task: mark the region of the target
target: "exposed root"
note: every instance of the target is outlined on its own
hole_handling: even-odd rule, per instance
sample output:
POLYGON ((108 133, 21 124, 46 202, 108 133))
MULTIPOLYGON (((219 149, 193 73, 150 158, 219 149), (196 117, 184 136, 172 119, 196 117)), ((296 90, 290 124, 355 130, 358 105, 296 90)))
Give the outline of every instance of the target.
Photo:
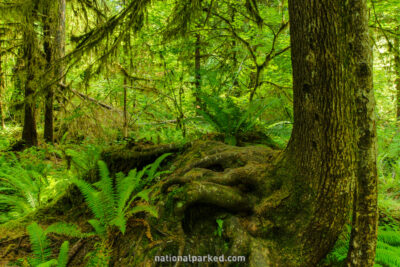
POLYGON ((162 187, 164 193, 171 186, 176 184, 183 185, 188 183, 197 181, 202 182, 217 183, 221 185, 232 186, 236 186, 243 185, 250 188, 254 189, 262 182, 262 178, 263 166, 259 164, 249 163, 247 165, 233 169, 229 168, 225 168, 223 173, 214 171, 209 169, 196 167, 186 172, 185 174, 177 176, 175 175, 166 182, 162 187))
POLYGON ((193 182, 188 184, 183 193, 176 196, 178 200, 175 211, 178 215, 182 215, 186 209, 190 206, 194 204, 209 204, 217 206, 232 211, 237 212, 242 211, 251 212, 254 205, 255 199, 252 199, 252 197, 242 193, 239 189, 232 187, 217 184, 206 182, 193 182))
POLYGON ((201 234, 216 226, 206 226, 215 224, 215 218, 224 218, 224 236, 229 242, 229 249, 226 253, 230 255, 245 255, 249 257, 246 266, 272 266, 280 264, 279 246, 271 239, 276 228, 280 226, 276 224, 273 217, 274 211, 279 208, 283 201, 290 197, 290 186, 284 184, 275 176, 268 174, 273 167, 273 163, 279 152, 263 147, 233 147, 215 142, 199 142, 180 158, 176 160, 174 172, 162 186, 161 192, 174 192, 173 197, 175 201, 174 211, 178 219, 184 223, 187 246, 189 251, 198 251, 207 246, 215 246, 210 243, 216 240, 201 241, 195 245, 189 245, 190 237, 201 238, 201 234))
MULTIPOLYGON (((185 156, 180 159, 176 165, 180 167, 169 178, 162 187, 162 192, 167 192, 169 188, 175 185, 183 186, 182 192, 174 196, 177 201, 175 210, 178 215, 182 215, 187 208, 196 204, 205 204, 212 205, 235 212, 241 212, 254 213, 254 207, 256 206, 259 214, 264 213, 268 206, 277 206, 280 202, 279 198, 280 192, 276 193, 276 197, 268 198, 269 201, 260 203, 261 199, 265 199, 265 194, 272 194, 277 188, 275 180, 266 176, 267 170, 270 166, 277 152, 265 147, 232 147, 221 143, 211 142, 195 144, 193 150, 188 152, 185 156), (189 159, 199 153, 201 158, 195 160, 189 159), (279 203, 269 203, 276 199, 279 203)), ((286 193, 282 198, 287 197, 286 193)))

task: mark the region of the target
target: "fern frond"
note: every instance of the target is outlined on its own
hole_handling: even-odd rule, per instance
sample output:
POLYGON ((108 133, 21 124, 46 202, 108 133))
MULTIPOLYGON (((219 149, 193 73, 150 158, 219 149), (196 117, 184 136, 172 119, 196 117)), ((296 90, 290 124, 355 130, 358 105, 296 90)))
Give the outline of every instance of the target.
POLYGON ((139 176, 137 175, 136 168, 135 170, 130 172, 126 178, 122 173, 118 175, 117 176, 116 186, 117 188, 117 197, 116 195, 117 203, 117 213, 119 214, 123 213, 127 202, 131 196, 133 191, 139 186, 140 180, 139 176))
POLYGON ((400 247, 400 232, 396 231, 388 230, 384 231, 379 231, 378 237, 378 241, 391 245, 391 246, 400 247))
POLYGON ((58 263, 56 259, 53 259, 46 262, 42 263, 41 263, 37 265, 34 266, 36 267, 52 267, 57 266, 58 263))
POLYGON ((110 223, 110 225, 114 225, 118 227, 123 234, 125 233, 126 229, 126 223, 125 214, 121 213, 119 213, 117 217, 113 219, 110 223))
POLYGON ((106 235, 106 229, 104 225, 99 220, 95 219, 92 219, 88 221, 92 226, 94 229, 97 235, 102 236, 100 237, 105 237, 106 235))
POLYGON ((129 217, 129 215, 141 212, 145 212, 150 214, 152 216, 158 218, 158 209, 157 211, 156 207, 148 205, 140 205, 132 208, 127 214, 129 217))
POLYGON ((84 238, 89 237, 94 235, 90 233, 83 233, 79 230, 77 225, 72 224, 63 222, 59 222, 51 225, 45 230, 45 234, 54 233, 61 235, 70 236, 68 237, 84 238))
POLYGON ((171 153, 166 153, 158 157, 151 165, 150 163, 150 168, 147 172, 147 178, 149 181, 149 183, 155 178, 157 173, 156 172, 163 160, 169 156, 173 154, 171 153))
POLYGON ((133 201, 138 198, 141 198, 147 201, 149 200, 149 196, 148 196, 152 189, 150 187, 149 189, 143 190, 138 193, 132 197, 130 199, 128 203, 124 208, 123 212, 126 213, 127 211, 130 207, 133 201))
POLYGON ((58 258, 58 263, 57 267, 66 267, 68 262, 68 256, 69 246, 69 242, 65 240, 61 246, 58 258))
POLYGON ((106 218, 112 217, 115 216, 115 193, 114 189, 113 182, 106 164, 104 161, 98 161, 98 165, 100 176, 100 181, 94 184, 100 190, 100 194, 99 196, 102 202, 102 205, 105 210, 105 213, 107 213, 106 218))
POLYGON ((384 266, 400 266, 400 251, 398 248, 396 249, 392 247, 392 249, 377 247, 376 252, 376 256, 375 261, 380 264, 384 266))
POLYGON ((34 257, 31 260, 31 265, 36 266, 49 260, 49 259, 51 255, 51 251, 49 246, 49 242, 47 238, 43 229, 35 222, 31 223, 27 228, 29 235, 32 248, 34 257))
POLYGON ((87 204, 97 219, 104 221, 105 215, 104 207, 101 204, 99 200, 99 196, 100 192, 97 191, 93 186, 86 182, 82 180, 78 179, 73 179, 72 181, 80 190, 84 197, 87 204))

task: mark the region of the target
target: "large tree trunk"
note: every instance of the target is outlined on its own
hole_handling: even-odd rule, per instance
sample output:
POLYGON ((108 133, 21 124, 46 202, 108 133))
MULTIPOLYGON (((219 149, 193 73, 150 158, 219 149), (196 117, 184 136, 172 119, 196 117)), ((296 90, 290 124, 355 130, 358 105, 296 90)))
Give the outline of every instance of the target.
POLYGON ((350 255, 353 266, 373 266, 377 228, 376 181, 375 140, 374 105, 372 85, 372 51, 368 31, 368 22, 366 1, 351 1, 345 4, 330 0, 301 2, 290 0, 291 38, 294 85, 294 107, 295 121, 291 141, 285 153, 299 172, 295 177, 296 183, 305 185, 310 205, 310 220, 307 227, 301 233, 304 240, 305 263, 314 264, 321 258, 334 243, 346 220, 352 198, 353 177, 357 175, 357 197, 355 205, 354 230, 352 236, 353 250, 350 255))
POLYGON ((304 255, 302 260, 305 265, 313 266, 326 254, 333 245, 347 220, 352 196, 351 188, 354 176, 357 140, 354 120, 356 116, 355 95, 356 89, 354 85, 355 75, 352 70, 348 42, 349 33, 346 29, 344 18, 350 15, 346 9, 347 5, 334 0, 314 1, 298 1, 290 0, 289 5, 293 78, 294 102, 294 123, 292 136, 281 163, 283 169, 293 169, 297 173, 287 174, 294 183, 294 188, 298 188, 299 202, 305 209, 304 227, 299 228, 299 242, 304 255))
POLYGON ((47 69, 51 75, 49 75, 50 79, 50 84, 53 84, 46 89, 45 104, 44 138, 46 142, 53 142, 54 128, 53 130, 54 118, 54 111, 53 107, 55 86, 59 83, 54 81, 61 81, 63 74, 63 65, 60 60, 64 56, 65 50, 65 12, 66 4, 65 0, 58 0, 56 1, 51 1, 46 8, 44 23, 44 50, 46 55, 47 69))

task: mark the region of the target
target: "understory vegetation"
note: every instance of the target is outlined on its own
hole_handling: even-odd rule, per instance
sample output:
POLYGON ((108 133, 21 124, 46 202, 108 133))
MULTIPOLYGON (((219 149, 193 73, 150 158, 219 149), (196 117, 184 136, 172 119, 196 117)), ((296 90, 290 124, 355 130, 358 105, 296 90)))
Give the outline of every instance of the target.
MULTIPOLYGON (((227 174, 235 168, 247 171, 246 164, 262 165, 256 160, 230 159, 231 150, 245 156, 278 155, 289 144, 294 122, 292 76, 288 6, 287 1, 213 1, 137 1, 119 0, 89 1, 58 1, 55 9, 49 0, 31 1, 0 1, 0 266, 143 266, 144 255, 170 251, 157 237, 169 237, 168 241, 181 255, 185 252, 179 235, 205 230, 218 241, 216 252, 227 253, 229 246, 227 215, 220 211, 203 210, 197 214, 189 209, 183 212, 185 220, 173 230, 153 227, 160 218, 160 214, 171 212, 183 191, 182 187, 166 188, 167 180, 173 177, 173 183, 185 186, 186 165, 191 167, 190 178, 209 181, 214 173, 227 174), (213 217, 212 228, 190 225, 199 217, 213 217), (228 163, 216 160, 213 164, 205 161, 223 152, 228 163), (190 149, 208 141, 216 146, 197 151, 190 149), (187 158, 206 158, 198 164, 187 158), (48 124, 48 106, 51 110, 51 128, 48 124), (133 245, 127 241, 133 237, 138 242, 133 245), (202 172, 203 165, 213 172, 202 172), (63 33, 55 33, 60 27, 63 33)), ((370 30, 374 47, 374 84, 376 107, 379 227, 375 266, 386 267, 400 266, 400 44, 400 3, 374 0, 370 5, 370 30)), ((329 254, 320 262, 320 266, 345 266, 351 235, 351 218, 329 254)), ((253 190, 256 186, 250 182, 241 188, 245 192, 253 190)), ((274 235, 274 230, 265 226, 266 236, 274 235)), ((226 187, 220 186, 216 192, 221 192, 226 187)))

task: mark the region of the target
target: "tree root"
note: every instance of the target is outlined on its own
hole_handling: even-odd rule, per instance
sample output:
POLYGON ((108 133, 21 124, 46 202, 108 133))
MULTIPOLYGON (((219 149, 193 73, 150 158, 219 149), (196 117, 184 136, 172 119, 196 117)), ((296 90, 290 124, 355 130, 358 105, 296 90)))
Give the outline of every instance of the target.
MULTIPOLYGON (((192 149, 176 161, 175 165, 176 169, 160 188, 162 193, 175 192, 172 197, 175 201, 174 210, 176 217, 191 228, 184 233, 189 236, 195 235, 198 239, 203 231, 207 231, 206 223, 212 223, 212 218, 225 217, 224 224, 224 237, 229 240, 229 255, 249 255, 248 266, 273 266, 281 261, 277 248, 280 247, 271 238, 277 225, 272 215, 280 206, 284 200, 290 197, 290 186, 282 185, 282 181, 268 173, 273 168, 273 162, 279 152, 263 147, 233 147, 215 142, 201 142, 193 145, 192 149), (214 206, 215 213, 211 212, 214 206), (192 226, 197 223, 198 227, 192 226)), ((191 249, 198 250, 203 246, 202 241, 191 249)))

